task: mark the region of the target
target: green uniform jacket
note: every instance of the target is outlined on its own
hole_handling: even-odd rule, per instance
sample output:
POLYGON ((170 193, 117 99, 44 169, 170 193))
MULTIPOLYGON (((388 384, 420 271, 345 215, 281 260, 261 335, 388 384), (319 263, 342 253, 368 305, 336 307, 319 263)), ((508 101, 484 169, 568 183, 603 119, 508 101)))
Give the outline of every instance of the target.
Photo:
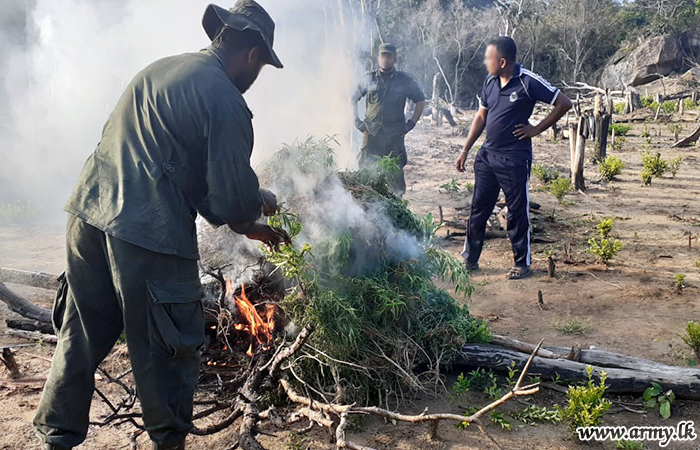
POLYGON ((245 233, 261 215, 262 205, 258 179, 250 164, 253 142, 252 115, 243 97, 227 74, 217 49, 209 48, 200 52, 168 57, 155 62, 137 74, 119 100, 103 129, 102 138, 95 152, 88 158, 65 210, 110 235, 155 252, 178 255, 190 259, 198 259, 195 219, 198 213, 215 226, 227 224, 236 232, 245 233))
POLYGON ((422 90, 411 76, 404 72, 395 70, 386 78, 378 70, 368 73, 367 78, 367 84, 359 87, 352 100, 356 103, 366 95, 366 105, 365 120, 369 133, 375 136, 382 131, 388 136, 402 135, 405 131, 405 122, 404 109, 407 98, 417 103, 426 99, 422 90))

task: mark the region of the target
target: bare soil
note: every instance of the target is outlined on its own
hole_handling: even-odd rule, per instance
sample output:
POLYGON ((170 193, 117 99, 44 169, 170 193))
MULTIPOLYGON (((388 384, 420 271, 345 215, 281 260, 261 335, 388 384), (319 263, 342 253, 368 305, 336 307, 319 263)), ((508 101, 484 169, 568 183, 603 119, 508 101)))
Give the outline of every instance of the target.
MULTIPOLYGON (((696 149, 670 149, 673 138, 665 126, 650 125, 653 147, 667 159, 679 156, 684 160, 676 177, 655 178, 651 186, 641 187, 639 177, 644 139, 640 137, 641 125, 634 125, 620 152, 608 151, 621 157, 626 167, 614 183, 600 182, 596 167, 589 161, 586 166, 587 192, 569 194, 562 205, 533 177, 531 184, 531 200, 542 205, 534 215, 533 277, 513 282, 504 277, 513 260, 507 237, 488 240, 481 261, 482 270, 474 275, 475 292, 467 302, 473 315, 488 320, 493 331, 533 343, 544 337, 546 345, 595 347, 677 365, 687 365, 694 355, 679 338, 688 320, 700 320, 700 277, 696 261, 700 261, 700 163, 696 149), (593 235, 598 219, 615 217, 614 233, 626 246, 608 266, 596 262, 594 255, 586 252, 588 238, 593 235), (548 278, 546 257, 551 253, 557 261, 556 277, 548 278), (583 326, 580 334, 564 334, 562 325, 570 322, 583 326), (686 274, 684 289, 674 288, 674 275, 686 274), (544 308, 537 306, 537 291, 543 291, 544 308), (566 263, 565 249, 570 246, 572 263, 566 263)), ((455 136, 453 129, 420 125, 407 138, 409 161, 405 171, 409 188, 406 197, 415 212, 438 214, 438 205, 442 205, 445 219, 465 223, 471 194, 463 190, 455 194, 441 193, 439 187, 454 178, 463 183, 474 181, 471 168, 466 175, 455 172, 454 163, 465 137, 455 136)), ((369 419, 356 421, 350 434, 355 441, 381 449, 440 449, 465 450, 494 448, 475 430, 460 431, 450 423, 439 426, 440 440, 430 441, 424 426, 397 425, 369 419)), ((60 273, 63 265, 63 227, 0 225, 0 266, 60 273)), ((30 423, 41 393, 41 383, 0 383, 0 449, 39 449, 30 423)), ((510 418, 512 430, 502 430, 493 422, 487 427, 504 448, 553 450, 593 448, 614 449, 614 443, 580 444, 563 424, 530 426, 510 418)), ((637 415, 615 404, 605 420, 606 425, 676 425, 679 421, 700 419, 700 403, 680 400, 673 404, 671 420, 662 420, 656 410, 637 415)), ((332 449, 328 436, 320 431, 301 437, 265 425, 260 441, 269 449, 332 449)), ((405 408, 405 412, 436 411, 462 412, 468 407, 485 405, 489 400, 478 392, 454 399, 443 392, 435 397, 423 396, 405 408)), ((90 428, 84 449, 132 449, 129 424, 90 428)), ((16 357, 25 378, 45 379, 54 347, 46 344, 16 349, 16 357)), ((535 162, 553 165, 566 177, 569 157, 568 140, 553 142, 541 136, 535 139, 535 162)), ((229 449, 236 435, 233 428, 207 438, 189 437, 188 444, 191 449, 229 449)), ((561 393, 545 389, 522 402, 544 406, 563 405, 567 399, 561 393)), ((118 346, 108 358, 107 369, 116 374, 129 365, 123 347, 118 346)), ((50 292, 13 286, 20 293, 48 308, 52 303, 50 292)), ((444 247, 458 255, 462 248, 463 236, 445 237, 444 247)), ((17 342, 4 336, 4 318, 12 314, 0 303, 0 345, 17 342)), ((99 422, 109 411, 96 396, 90 418, 99 422)), ((668 449, 700 449, 700 440, 669 444, 668 449)), ((501 409, 505 414, 524 408, 524 403, 512 402, 501 409)), ((97 384, 115 396, 118 391, 98 378, 97 384)), ((138 448, 149 449, 146 435, 136 439, 138 448)), ((630 404, 640 404, 640 399, 612 397, 630 404)), ((455 378, 452 373, 445 384, 449 387, 455 378)), ((0 379, 7 378, 7 371, 0 369, 0 379)), ((657 444, 648 442, 644 448, 655 448, 657 444)))

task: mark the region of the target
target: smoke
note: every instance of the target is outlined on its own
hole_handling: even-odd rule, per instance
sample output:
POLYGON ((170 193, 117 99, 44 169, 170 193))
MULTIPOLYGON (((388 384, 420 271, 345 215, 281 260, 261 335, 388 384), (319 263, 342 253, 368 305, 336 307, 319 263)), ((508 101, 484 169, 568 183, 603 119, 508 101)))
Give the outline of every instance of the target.
MULTIPOLYGON (((49 217, 64 217, 61 212, 85 160, 98 144, 103 125, 121 93, 135 73, 153 61, 169 55, 199 50, 210 44, 200 24, 207 0, 18 0, 6 0, 0 10, 0 101, 6 106, 0 114, 0 204, 29 199, 49 217)), ((352 118, 349 97, 362 69, 358 63, 358 50, 362 45, 363 28, 345 23, 339 2, 330 0, 259 0, 276 22, 275 49, 286 67, 280 71, 268 65, 245 97, 254 113, 255 143, 253 162, 257 165, 279 149, 282 143, 302 139, 308 134, 336 135, 340 143, 336 161, 342 166, 352 165, 355 156, 351 146, 352 118)), ((229 0, 220 6, 231 7, 234 0, 229 0)))

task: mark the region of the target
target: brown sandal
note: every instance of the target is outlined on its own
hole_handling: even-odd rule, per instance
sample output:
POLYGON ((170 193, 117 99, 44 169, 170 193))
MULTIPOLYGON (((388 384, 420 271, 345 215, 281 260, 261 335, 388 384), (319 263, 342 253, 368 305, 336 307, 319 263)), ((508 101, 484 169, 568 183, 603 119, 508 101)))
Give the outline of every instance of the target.
POLYGON ((506 276, 509 279, 513 280, 518 279, 522 279, 530 276, 534 273, 529 266, 513 266, 508 272, 506 276))

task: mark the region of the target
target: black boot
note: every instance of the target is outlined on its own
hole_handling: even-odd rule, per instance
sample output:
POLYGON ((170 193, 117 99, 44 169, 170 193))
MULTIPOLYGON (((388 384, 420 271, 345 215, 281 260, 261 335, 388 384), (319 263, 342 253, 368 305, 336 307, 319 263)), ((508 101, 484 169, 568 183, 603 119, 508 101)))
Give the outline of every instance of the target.
POLYGON ((157 444, 154 442, 152 442, 152 450, 185 450, 185 443, 184 439, 181 443, 173 445, 161 445, 157 444))

